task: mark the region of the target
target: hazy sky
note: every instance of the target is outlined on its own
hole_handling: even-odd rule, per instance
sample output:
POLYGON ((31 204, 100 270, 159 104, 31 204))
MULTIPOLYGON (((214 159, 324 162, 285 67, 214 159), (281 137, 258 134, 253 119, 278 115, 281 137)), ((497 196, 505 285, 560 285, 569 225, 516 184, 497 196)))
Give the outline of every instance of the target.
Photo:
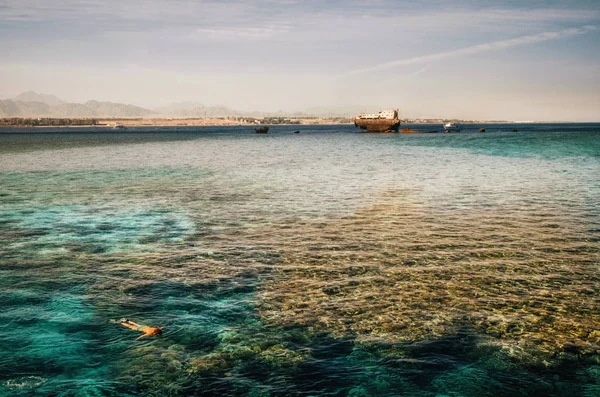
POLYGON ((600 121, 600 0, 578 1, 485 1, 307 0, 235 0, 209 1, 165 0, 0 0, 0 100, 28 90, 51 94, 73 102, 97 99, 154 107, 182 101, 195 101, 210 105, 223 104, 239 110, 288 111, 318 107, 372 110, 394 107, 400 109, 401 117, 442 117, 527 120, 600 121))

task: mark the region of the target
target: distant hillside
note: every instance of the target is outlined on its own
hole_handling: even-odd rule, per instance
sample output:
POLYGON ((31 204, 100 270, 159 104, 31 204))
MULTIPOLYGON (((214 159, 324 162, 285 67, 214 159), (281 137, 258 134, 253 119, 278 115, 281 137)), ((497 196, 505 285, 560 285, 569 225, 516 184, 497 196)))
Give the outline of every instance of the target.
POLYGON ((187 111, 194 108, 201 108, 206 106, 199 102, 194 102, 188 101, 186 102, 178 102, 170 104, 166 106, 153 109, 158 113, 163 114, 176 112, 183 111, 187 111))
POLYGON ((44 103, 50 106, 58 106, 66 102, 57 97, 53 95, 43 94, 38 94, 32 91, 28 91, 21 94, 12 99, 19 101, 26 102, 39 102, 44 103))
POLYGON ((0 100, 0 117, 17 117, 46 116, 50 116, 52 113, 49 105, 41 102, 28 102, 9 100, 0 100))
POLYGON ((92 100, 86 102, 84 105, 92 111, 94 116, 99 117, 143 117, 157 115, 154 111, 132 105, 109 102, 101 102, 92 100))
POLYGON ((182 102, 176 103, 155 109, 157 113, 163 116, 183 118, 202 117, 217 117, 238 116, 242 116, 242 113, 236 111, 224 106, 219 105, 217 106, 206 106, 200 103, 194 102, 182 102))
POLYGON ((91 109, 90 109, 84 105, 80 104, 72 103, 65 103, 60 105, 59 105, 52 108, 54 118, 55 117, 93 117, 91 109))

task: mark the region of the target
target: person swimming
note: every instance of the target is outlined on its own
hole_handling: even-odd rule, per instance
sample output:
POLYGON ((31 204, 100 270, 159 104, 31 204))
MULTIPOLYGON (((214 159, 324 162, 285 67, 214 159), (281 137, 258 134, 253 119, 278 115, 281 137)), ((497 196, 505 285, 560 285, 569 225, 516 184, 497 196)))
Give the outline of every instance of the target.
POLYGON ((118 321, 123 326, 133 330, 145 333, 136 339, 137 340, 141 339, 141 338, 150 336, 155 335, 161 335, 163 327, 153 327, 142 325, 128 319, 124 318, 118 321))

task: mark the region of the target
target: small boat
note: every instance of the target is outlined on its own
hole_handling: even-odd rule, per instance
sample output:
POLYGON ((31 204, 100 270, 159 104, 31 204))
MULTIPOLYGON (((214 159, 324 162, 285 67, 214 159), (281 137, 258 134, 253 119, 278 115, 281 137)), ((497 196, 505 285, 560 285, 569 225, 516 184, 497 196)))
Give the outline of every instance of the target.
POLYGON ((255 133, 268 133, 269 127, 267 126, 262 126, 264 127, 255 128, 255 133))
POLYGON ((481 128, 480 127, 479 132, 486 132, 486 129, 485 128, 481 128))
POLYGON ((461 128, 459 124, 453 123, 447 123, 443 125, 444 132, 448 133, 453 132, 460 132, 461 130, 461 128))
POLYGON ((114 130, 124 130, 127 128, 122 124, 115 124, 113 127, 114 130))
POLYGON ((301 131, 298 130, 296 131, 293 132, 295 133, 299 133, 301 131))
POLYGON ((420 133, 420 131, 418 130, 414 130, 410 128, 403 128, 399 131, 402 133, 420 133))

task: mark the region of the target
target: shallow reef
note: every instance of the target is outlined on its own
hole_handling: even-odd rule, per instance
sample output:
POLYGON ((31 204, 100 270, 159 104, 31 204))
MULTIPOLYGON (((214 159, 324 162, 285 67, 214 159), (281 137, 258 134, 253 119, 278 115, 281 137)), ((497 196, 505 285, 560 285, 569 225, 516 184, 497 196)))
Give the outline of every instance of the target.
MULTIPOLYGON (((289 159, 280 156, 291 144, 283 139, 274 147, 221 138, 179 148, 189 155, 190 167, 119 165, 117 154, 106 170, 87 169, 89 158, 80 155, 80 172, 58 158, 55 171, 1 173, 0 210, 0 318, 8 331, 0 339, 0 396, 54 395, 59 396, 373 396, 597 396, 600 392, 599 212, 595 199, 595 163, 588 158, 554 163, 468 155, 461 151, 400 147, 389 137, 354 136, 331 141, 332 145, 300 145, 289 159), (134 341, 138 334, 109 321, 123 317, 166 329, 162 336, 134 341)), ((38 154, 31 156, 32 165, 38 164, 38 154)), ((487 140, 478 152, 489 151, 487 140)))
POLYGON ((497 208, 474 208, 462 211, 448 211, 391 200, 361 209, 356 215, 278 232, 283 247, 282 262, 273 278, 260 286, 258 309, 264 321, 277 326, 301 325, 313 330, 325 331, 339 337, 353 336, 359 341, 410 342, 435 339, 466 330, 485 337, 481 342, 499 345, 510 355, 526 364, 537 366, 553 366, 565 361, 584 359, 598 365, 600 317, 600 275, 598 271, 600 249, 598 236, 585 231, 584 222, 578 223, 576 217, 567 218, 568 208, 563 211, 521 210, 517 207, 497 208))

